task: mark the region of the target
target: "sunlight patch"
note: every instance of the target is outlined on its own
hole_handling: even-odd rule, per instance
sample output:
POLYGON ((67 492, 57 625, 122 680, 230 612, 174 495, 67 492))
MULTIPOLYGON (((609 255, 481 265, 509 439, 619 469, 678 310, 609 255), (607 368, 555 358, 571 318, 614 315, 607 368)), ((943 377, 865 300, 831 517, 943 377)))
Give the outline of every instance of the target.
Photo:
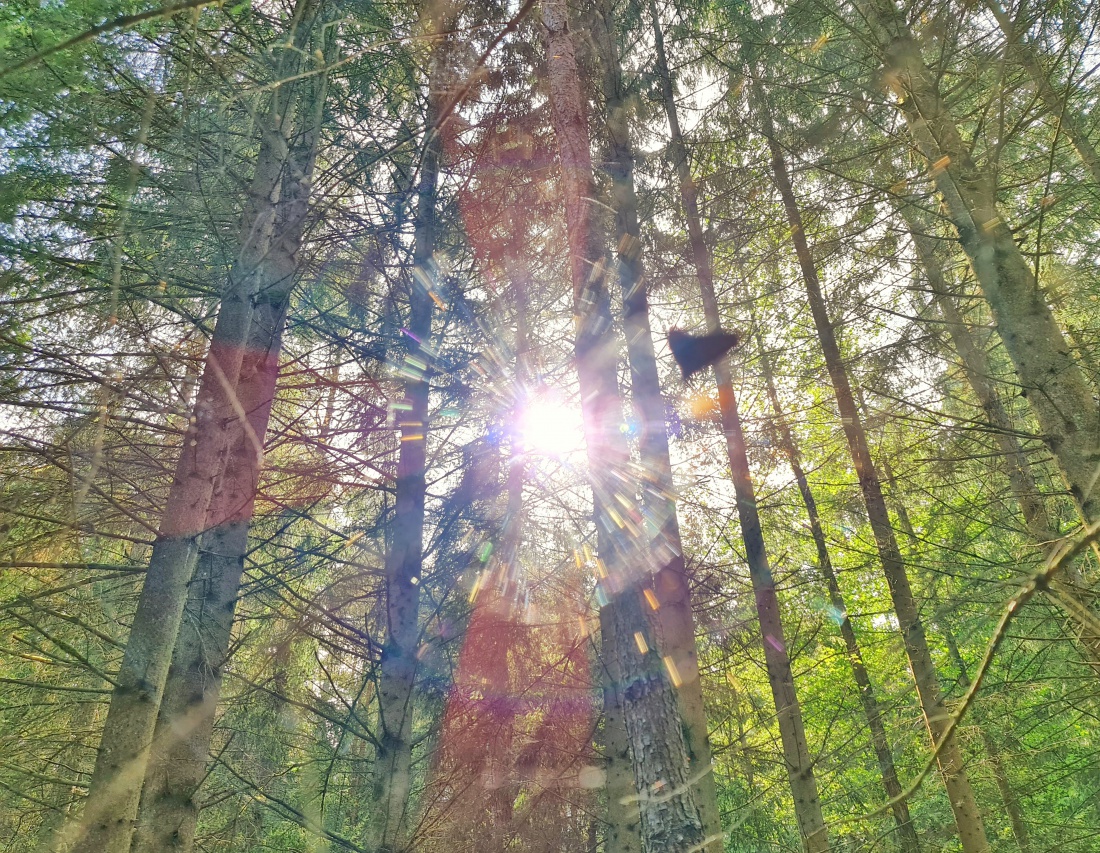
POLYGON ((556 390, 542 389, 532 394, 523 407, 517 425, 517 431, 524 452, 560 457, 581 449, 584 442, 583 425, 579 409, 556 390))

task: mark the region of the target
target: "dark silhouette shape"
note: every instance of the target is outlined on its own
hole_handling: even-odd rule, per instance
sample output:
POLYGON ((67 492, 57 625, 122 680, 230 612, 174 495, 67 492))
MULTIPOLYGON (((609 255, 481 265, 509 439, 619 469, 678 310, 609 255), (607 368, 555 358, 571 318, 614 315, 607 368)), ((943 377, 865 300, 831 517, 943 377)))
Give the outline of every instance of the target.
POLYGON ((716 362, 740 342, 738 333, 721 331, 703 335, 693 335, 673 327, 668 333, 668 342, 674 358, 680 369, 685 380, 716 362))

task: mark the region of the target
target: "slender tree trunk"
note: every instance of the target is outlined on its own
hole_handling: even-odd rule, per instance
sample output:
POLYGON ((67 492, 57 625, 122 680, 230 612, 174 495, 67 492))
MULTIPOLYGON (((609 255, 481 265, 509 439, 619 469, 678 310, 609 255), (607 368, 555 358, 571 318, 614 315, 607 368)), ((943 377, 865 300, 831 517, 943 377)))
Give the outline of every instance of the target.
POLYGON ((1078 115, 1070 109, 1067 97, 1060 96, 1052 84, 1049 76, 1040 63, 1035 45, 1022 33, 1018 32, 1015 23, 998 0, 985 0, 987 7, 994 16, 1006 40, 1006 53, 1024 69, 1034 84, 1045 109, 1067 136, 1090 175, 1094 184, 1100 185, 1100 156, 1081 125, 1078 115))
MULTIPOLYGON (((985 353, 974 340, 943 277, 932 240, 921 231, 911 211, 903 211, 936 305, 943 317, 955 349, 961 360, 964 372, 990 425, 1013 496, 1019 505, 1028 532, 1038 548, 1046 550, 1062 539, 1058 526, 1049 514, 1028 459, 1018 440, 1016 427, 991 381, 991 372, 985 353)), ((1053 599, 1065 612, 1081 645, 1083 657, 1096 674, 1100 677, 1100 637, 1081 616, 1089 614, 1091 609, 1080 597, 1087 584, 1072 562, 1062 568, 1062 576, 1051 579, 1048 591, 1053 599)))
MULTIPOLYGON (((989 735, 984 726, 978 726, 984 749, 989 760, 996 784, 1009 819, 1012 832, 1021 853, 1030 853, 1031 849, 1029 834, 1020 801, 1010 783, 1000 748, 994 739, 989 735)), ((944 624, 937 625, 946 640, 951 658, 959 673, 959 687, 965 692, 971 684, 965 663, 959 650, 953 634, 944 624)))
POLYGON ((613 656, 607 662, 620 696, 640 811, 644 849, 650 853, 677 853, 698 848, 704 838, 693 788, 688 782, 691 771, 674 686, 677 677, 671 657, 663 661, 645 610, 643 589, 651 556, 641 536, 642 518, 635 508, 626 441, 618 426, 621 422, 621 406, 616 375, 617 349, 611 330, 605 261, 591 207, 594 190, 590 149, 574 49, 565 0, 543 0, 543 19, 546 30, 551 113, 559 151, 577 328, 575 349, 602 571, 601 588, 610 601, 600 611, 601 628, 612 641, 604 646, 613 656))
POLYGON ((931 172, 997 324, 998 331, 1013 362, 1023 390, 1043 430, 1043 440, 1050 449, 1086 522, 1100 519, 1100 489, 1096 489, 1100 420, 1100 413, 1080 365, 1076 363, 1049 306, 996 203, 996 188, 992 178, 977 168, 939 92, 936 78, 923 62, 919 47, 892 0, 858 0, 857 5, 870 28, 886 67, 886 79, 903 98, 899 105, 919 150, 932 166, 931 172))
POLYGON ((436 273, 433 257, 438 226, 436 203, 442 153, 441 117, 445 95, 444 82, 449 78, 447 37, 453 18, 449 3, 424 12, 432 41, 429 77, 429 95, 415 217, 413 267, 408 279, 410 301, 403 388, 405 405, 399 425, 400 438, 392 535, 385 563, 386 638, 382 650, 378 691, 380 732, 376 758, 369 849, 382 853, 402 851, 411 811, 413 739, 412 723, 419 637, 420 578, 422 573, 429 402, 428 366, 436 273))
MULTIPOLYGON (((266 263, 267 279, 261 283, 254 298, 253 316, 235 394, 245 419, 233 422, 234 436, 224 473, 209 509, 198 569, 191 582, 187 608, 181 624, 157 722, 132 848, 133 853, 159 853, 170 850, 191 851, 198 816, 197 791, 205 776, 217 705, 220 697, 222 669, 229 654, 232 624, 260 475, 263 447, 276 387, 283 331, 306 218, 325 98, 325 74, 308 77, 298 102, 299 125, 290 143, 274 233, 266 263)), ((334 42, 330 32, 325 57, 331 62, 334 42)))
MULTIPOLYGON (((274 92, 241 225, 241 246, 225 289, 191 419, 183 445, 116 683, 82 817, 66 831, 65 843, 73 839, 75 853, 125 853, 129 851, 156 720, 187 595, 187 587, 197 565, 199 537, 204 533, 214 485, 221 473, 239 409, 234 392, 248 340, 253 313, 253 296, 269 276, 267 265, 288 144, 284 131, 293 103, 293 86, 280 86, 274 92)), ((298 45, 282 51, 278 67, 279 79, 287 79, 299 65, 298 45)), ((303 22, 312 15, 312 0, 301 0, 290 23, 292 34, 307 28, 303 22)))
POLYGON ((651 553, 657 556, 658 569, 654 582, 659 607, 655 615, 667 655, 672 658, 681 681, 677 693, 684 722, 684 734, 691 765, 691 776, 709 853, 717 853, 724 848, 706 714, 700 678, 690 586, 682 548, 666 428, 666 404, 661 392, 649 315, 648 292, 642 260, 637 198, 634 183, 634 152, 629 129, 630 111, 625 92, 609 1, 601 0, 594 16, 592 29, 604 72, 605 124, 609 147, 607 166, 611 176, 620 286, 623 294, 623 326, 631 377, 632 396, 641 429, 639 445, 642 468, 642 498, 649 529, 656 531, 650 544, 651 553))
MULTIPOLYGON (((577 371, 582 383, 593 385, 593 392, 581 392, 591 403, 582 407, 589 459, 602 451, 616 455, 605 460, 606 471, 625 470, 629 457, 625 442, 616 441, 609 431, 622 419, 615 364, 609 332, 602 341, 598 329, 611 327, 603 257, 586 199, 594 197, 591 156, 579 87, 575 57, 565 4, 557 0, 543 0, 543 21, 548 26, 547 51, 557 64, 551 86, 557 83, 559 95, 550 97, 565 188, 566 222, 570 248, 570 269, 574 305, 583 306, 588 273, 595 275, 585 328, 577 333, 575 347, 578 354, 584 349, 585 361, 577 360, 577 371), (612 446, 601 449, 603 430, 607 431, 612 446)), ((599 640, 604 672, 603 701, 603 744, 607 802, 606 853, 640 853, 643 844, 642 819, 635 779, 635 759, 631 749, 627 723, 626 681, 615 663, 629 653, 622 645, 633 641, 617 634, 612 614, 620 605, 614 594, 599 612, 599 640)), ((615 548, 600 518, 611 495, 596 487, 603 470, 592 467, 594 513, 596 517, 599 557, 606 561, 615 548)))
POLYGON ((897 799, 902 792, 883 720, 883 714, 861 652, 830 557, 820 516, 791 431, 782 411, 774 383, 771 366, 764 351, 763 341, 759 341, 761 360, 769 398, 775 413, 780 442, 794 475, 805 506, 817 555, 818 567, 829 594, 831 604, 837 617, 864 711, 887 797, 892 801, 891 808, 896 823, 900 848, 905 853, 920 853, 920 846, 906 801, 897 799))
MULTIPOLYGON (((770 150, 774 177, 785 207, 799 264, 802 272, 809 304, 837 401, 844 432, 847 440, 901 631, 927 727, 934 744, 943 740, 949 715, 943 705, 937 673, 932 660, 919 611, 888 513, 879 478, 871 458, 866 436, 832 325, 829 320, 819 281, 781 149, 775 140, 766 106, 758 111, 770 150)), ((986 853, 989 849, 979 809, 966 773, 962 752, 952 739, 943 747, 938 760, 964 853, 986 853)))
MULTIPOLYGON (((763 537, 741 424, 728 361, 724 359, 714 365, 721 416, 741 527, 760 626, 765 662, 775 704, 786 766, 800 832, 807 853, 829 850, 828 832, 824 820, 783 630, 776 592, 763 537)), ((658 74, 661 82, 664 104, 671 131, 670 152, 676 165, 689 237, 709 331, 718 331, 721 320, 714 287, 710 254, 703 237, 696 189, 690 173, 690 162, 676 113, 673 84, 667 61, 656 3, 651 3, 658 74)))

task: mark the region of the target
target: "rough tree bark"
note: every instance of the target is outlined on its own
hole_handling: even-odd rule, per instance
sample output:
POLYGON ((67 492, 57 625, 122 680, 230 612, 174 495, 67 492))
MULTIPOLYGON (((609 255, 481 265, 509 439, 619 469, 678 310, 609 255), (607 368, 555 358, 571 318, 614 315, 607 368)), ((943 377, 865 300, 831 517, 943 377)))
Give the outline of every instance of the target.
POLYGON ((592 31, 603 73, 605 108, 604 122, 609 148, 606 167, 611 177, 612 206, 615 210, 615 236, 619 282, 623 300, 623 327, 631 378, 632 397, 640 425, 639 451, 642 468, 642 498, 649 529, 656 531, 650 546, 652 554, 659 555, 654 587, 659 607, 655 614, 665 654, 672 658, 681 681, 677 693, 684 724, 684 734, 691 765, 691 776, 709 853, 717 853, 724 848, 696 645, 690 583, 683 554, 666 428, 666 405, 661 390, 649 316, 648 290, 642 258, 637 199, 633 176, 635 160, 629 125, 630 114, 612 19, 611 3, 600 0, 592 20, 592 31))
MULTIPOLYGON (((73 853, 128 853, 152 739, 190 581, 197 565, 200 537, 204 531, 214 486, 222 471, 239 405, 234 395, 253 316, 253 297, 267 279, 267 269, 283 171, 289 151, 285 130, 294 87, 275 87, 264 122, 263 137, 241 222, 239 252, 228 277, 194 407, 124 653, 82 816, 66 830, 63 845, 74 841, 73 853)), ((278 80, 290 78, 300 63, 300 46, 296 44, 280 52, 275 71, 278 80)), ((300 0, 288 25, 293 38, 301 29, 304 20, 312 14, 313 0, 300 0)))
POLYGON ((621 653, 617 647, 617 637, 605 622, 601 612, 601 656, 604 662, 602 747, 604 756, 606 779, 604 788, 607 801, 605 844, 606 853, 638 853, 642 850, 641 817, 637 799, 630 753, 630 743, 625 719, 623 687, 611 671, 609 662, 620 659, 621 653))
MULTIPOLYGON (((828 832, 824 820, 783 630, 777 597, 761 527, 742 428, 728 360, 723 359, 714 365, 720 411, 742 533, 759 622, 766 667, 776 709, 784 755, 800 833, 807 853, 822 853, 829 850, 828 832)), ((676 166, 693 259, 700 288, 708 330, 719 331, 721 320, 714 285, 710 252, 704 241, 696 188, 690 172, 690 160, 680 127, 675 106, 675 95, 656 4, 650 3, 656 53, 656 65, 666 114, 671 130, 670 153, 676 166)))
MULTIPOLYGON (((310 207, 310 192, 325 99, 326 75, 320 72, 292 85, 297 88, 297 127, 291 132, 273 236, 265 264, 265 276, 253 298, 253 316, 235 394, 246 420, 235 419, 229 456, 208 513, 198 569, 191 582, 187 608, 181 624, 157 722, 131 851, 138 853, 192 850, 199 809, 195 797, 205 776, 224 664, 229 652, 232 625, 260 475, 263 447, 276 387, 283 332, 304 226, 310 207)), ((322 54, 327 65, 333 59, 334 31, 329 29, 322 54)), ((310 28, 305 20, 298 29, 303 39, 310 28)))
MULTIPOLYGON (((756 111, 770 150, 774 179, 783 201, 811 312, 835 394, 845 436, 849 446, 883 569, 890 591, 926 724, 933 742, 938 745, 943 738, 949 715, 943 705, 938 676, 931 657, 920 613, 888 513, 878 474, 872 461, 866 436, 833 327, 829 319, 819 280, 781 148, 776 141, 766 105, 758 98, 761 108, 756 111)), ((964 853, 986 853, 989 849, 981 816, 967 775, 961 750, 952 738, 941 750, 938 762, 951 805, 964 853)))
POLYGON ((609 669, 620 695, 641 818, 644 849, 650 853, 678 853, 699 847, 703 840, 702 825, 689 777, 691 770, 673 684, 677 676, 663 664, 643 601, 649 556, 648 543, 641 534, 644 521, 635 508, 627 446, 620 427, 622 412, 616 374, 617 350, 611 330, 606 263, 590 201, 594 196, 592 161, 574 48, 565 0, 543 0, 542 9, 546 35, 551 114, 559 152, 576 323, 576 357, 602 572, 601 589, 610 601, 600 611, 601 629, 613 639, 609 669))

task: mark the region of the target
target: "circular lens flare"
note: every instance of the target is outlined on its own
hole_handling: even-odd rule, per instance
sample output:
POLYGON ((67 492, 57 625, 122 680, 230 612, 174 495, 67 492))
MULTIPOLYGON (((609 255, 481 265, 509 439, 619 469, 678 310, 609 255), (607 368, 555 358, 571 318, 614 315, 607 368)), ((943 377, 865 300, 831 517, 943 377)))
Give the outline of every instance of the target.
POLYGON ((526 452, 561 457, 581 448, 584 440, 581 413, 561 394, 551 389, 544 389, 533 393, 522 407, 517 426, 522 446, 526 452))

